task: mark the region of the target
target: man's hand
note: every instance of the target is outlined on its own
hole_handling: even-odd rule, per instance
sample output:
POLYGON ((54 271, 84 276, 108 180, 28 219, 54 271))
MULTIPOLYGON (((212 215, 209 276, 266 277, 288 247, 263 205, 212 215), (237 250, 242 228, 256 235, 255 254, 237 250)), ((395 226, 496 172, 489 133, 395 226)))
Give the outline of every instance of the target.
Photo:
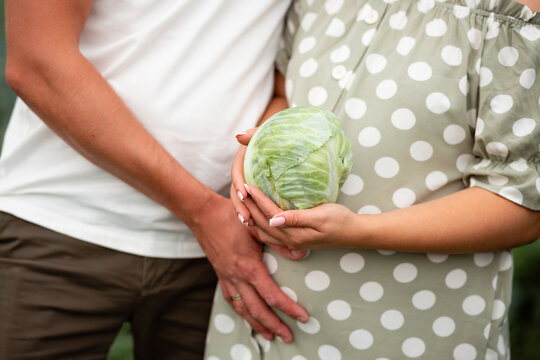
POLYGON ((293 318, 303 322, 308 321, 308 315, 306 311, 287 296, 271 278, 262 260, 262 246, 250 235, 250 230, 239 222, 230 201, 222 197, 217 196, 201 207, 197 217, 193 219, 191 227, 213 266, 219 279, 224 297, 229 302, 236 312, 249 322, 253 329, 269 339, 275 334, 288 343, 292 340, 292 333, 280 320, 269 307, 275 307, 293 318), (231 301, 233 294, 242 296, 242 301, 231 301))
POLYGON ((92 0, 67 1, 63 0, 36 1, 32 0, 8 0, 6 4, 6 19, 8 46, 6 77, 10 86, 41 119, 67 143, 89 160, 162 205, 191 227, 215 268, 229 295, 239 293, 245 298, 241 303, 235 302, 234 306, 258 330, 267 334, 276 333, 289 342, 292 334, 270 309, 268 305, 274 306, 295 318, 308 319, 304 310, 285 295, 271 279, 262 261, 261 247, 251 237, 248 229, 240 224, 230 201, 218 195, 191 175, 142 125, 106 80, 79 50, 78 41, 92 5, 92 0), (196 217, 202 204, 208 205, 202 216, 196 217))

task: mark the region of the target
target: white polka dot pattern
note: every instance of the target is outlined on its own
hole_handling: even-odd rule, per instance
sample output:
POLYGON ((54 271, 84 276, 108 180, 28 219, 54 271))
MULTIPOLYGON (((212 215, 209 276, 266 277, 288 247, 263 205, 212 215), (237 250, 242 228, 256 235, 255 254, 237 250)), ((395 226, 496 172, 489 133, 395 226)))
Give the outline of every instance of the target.
POLYGON ((412 337, 405 340, 402 345, 402 350, 404 355, 409 358, 417 358, 423 355, 426 349, 426 346, 423 340, 419 338, 415 337, 412 337))
POLYGON ((412 298, 412 303, 414 307, 420 310, 425 310, 429 309, 434 305, 436 301, 436 297, 434 293, 432 291, 428 290, 421 290, 416 293, 412 298))
POLYGON ((433 322, 433 326, 432 326, 434 333, 440 337, 447 337, 453 334, 455 330, 456 326, 456 325, 453 319, 447 316, 442 316, 438 318, 433 322))
POLYGON ((368 349, 372 345, 374 340, 372 334, 367 330, 363 329, 359 329, 352 332, 349 337, 349 341, 352 346, 356 349, 363 350, 368 349))
POLYGON ((314 291, 322 291, 326 289, 330 284, 330 278, 324 271, 314 270, 307 274, 305 278, 305 282, 308 288, 314 291))
POLYGON ((328 304, 327 309, 328 313, 333 319, 338 320, 345 320, 349 318, 352 312, 351 306, 346 301, 340 300, 334 300, 328 304))
POLYGON ((308 322, 305 323, 297 322, 297 325, 299 329, 309 334, 315 334, 319 332, 321 328, 320 322, 314 317, 313 316, 309 318, 308 322))
MULTIPOLYGON (((336 112, 353 149, 353 169, 340 191, 338 202, 358 214, 373 215, 404 208, 460 190, 467 186, 478 186, 527 207, 539 210, 540 178, 531 160, 540 150, 540 97, 538 93, 537 65, 540 61, 540 33, 538 24, 524 22, 518 2, 507 3, 513 12, 490 16, 490 11, 500 11, 499 3, 489 0, 362 0, 358 2, 339 0, 299 0, 289 15, 290 25, 285 32, 296 31, 296 39, 287 34, 284 54, 290 58, 278 66, 286 73, 286 94, 290 104, 320 106, 336 112)), ((507 329, 513 259, 510 251, 484 252, 474 254, 404 253, 390 249, 314 249, 307 259, 296 261, 285 260, 271 249, 265 249, 264 261, 270 273, 286 295, 306 308, 311 318, 305 325, 280 314, 294 332, 295 341, 291 344, 254 337, 259 346, 249 340, 251 330, 219 295, 213 314, 208 355, 222 359, 241 356, 256 359, 264 351, 264 358, 294 360, 317 359, 436 359, 443 353, 454 359, 504 359, 509 354, 507 329)))
POLYGON ((384 312, 381 316, 380 321, 382 326, 387 329, 390 330, 397 330, 403 326, 404 322, 404 317, 402 313, 400 311, 391 309, 393 310, 388 310, 384 312))
POLYGON ((376 282, 365 282, 360 288, 360 295, 365 301, 370 302, 375 302, 379 300, 383 295, 384 294, 384 290, 382 286, 378 283, 376 282))

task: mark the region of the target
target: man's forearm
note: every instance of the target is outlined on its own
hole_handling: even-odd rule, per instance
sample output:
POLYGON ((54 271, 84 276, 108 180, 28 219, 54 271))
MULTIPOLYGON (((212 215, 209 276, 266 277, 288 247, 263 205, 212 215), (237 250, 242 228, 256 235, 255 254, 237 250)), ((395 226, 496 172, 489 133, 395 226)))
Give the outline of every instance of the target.
POLYGON ((26 60, 18 64, 16 59, 9 59, 15 62, 10 65, 8 81, 15 91, 40 117, 45 123, 70 145, 92 162, 104 169, 171 210, 180 218, 188 224, 192 221, 191 216, 205 201, 214 196, 213 192, 190 175, 151 135, 141 124, 100 74, 78 51, 68 50, 57 54, 54 58, 46 59, 26 60))

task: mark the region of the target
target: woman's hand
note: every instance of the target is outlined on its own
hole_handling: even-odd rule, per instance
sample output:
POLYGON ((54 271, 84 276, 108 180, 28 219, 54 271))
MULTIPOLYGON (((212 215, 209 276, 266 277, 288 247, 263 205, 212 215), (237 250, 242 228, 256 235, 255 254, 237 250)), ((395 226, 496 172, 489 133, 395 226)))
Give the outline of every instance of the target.
POLYGON ((357 216, 344 206, 336 204, 324 204, 308 210, 294 210, 284 211, 280 208, 260 190, 254 186, 247 186, 251 198, 245 199, 244 203, 250 212, 255 225, 256 236, 263 242, 272 246, 280 246, 292 249, 331 248, 346 247, 347 239, 352 237, 353 224, 358 220, 357 216))
POLYGON ((257 237, 265 243, 284 246, 291 249, 322 248, 356 248, 390 250, 408 252, 455 253, 474 253, 504 250, 529 243, 540 237, 540 212, 528 209, 482 188, 474 187, 465 189, 440 198, 408 207, 371 215, 357 215, 340 205, 326 204, 307 210, 282 211, 257 188, 249 186, 250 196, 245 202, 256 225, 257 237))
POLYGON ((243 133, 237 134, 236 137, 239 143, 241 144, 235 156, 231 171, 232 183, 230 193, 230 197, 236 212, 241 223, 247 226, 252 226, 253 222, 250 218, 250 212, 242 201, 248 197, 248 194, 244 186, 245 182, 243 169, 244 165, 244 159, 247 147, 251 138, 258 128, 252 128, 243 133))
MULTIPOLYGON (((251 220, 249 211, 242 201, 249 196, 244 186, 245 183, 243 170, 244 158, 247 146, 258 127, 256 127, 236 135, 237 140, 241 145, 236 154, 231 171, 232 181, 230 196, 233 201, 233 205, 237 213, 239 219, 245 226, 253 226, 253 221, 251 220)), ((286 98, 285 89, 285 78, 276 70, 274 75, 274 91, 273 96, 268 105, 258 124, 259 127, 268 119, 279 111, 285 110, 289 106, 286 98)))
MULTIPOLYGON (((230 194, 231 199, 239 220, 243 224, 249 227, 253 226, 254 222, 251 217, 250 212, 244 201, 249 197, 246 187, 243 168, 245 154, 248 143, 258 128, 254 128, 236 136, 237 139, 241 145, 236 154, 231 170, 232 182, 230 194)), ((275 244, 267 244, 283 257, 293 260, 298 260, 305 257, 306 253, 305 251, 294 250, 292 251, 283 245, 275 244)), ((253 235, 257 238, 260 239, 256 231, 253 231, 253 235)))

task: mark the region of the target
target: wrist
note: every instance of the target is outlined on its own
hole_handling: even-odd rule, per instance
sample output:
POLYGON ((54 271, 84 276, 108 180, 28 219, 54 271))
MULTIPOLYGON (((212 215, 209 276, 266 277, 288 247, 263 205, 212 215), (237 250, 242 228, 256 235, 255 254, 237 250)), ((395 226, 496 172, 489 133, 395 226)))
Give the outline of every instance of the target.
POLYGON ((207 223, 207 220, 219 206, 218 204, 225 198, 210 189, 206 189, 205 191, 201 192, 198 196, 194 197, 195 201, 190 206, 186 207, 181 211, 183 216, 179 216, 189 228, 193 231, 207 223))
POLYGON ((343 228, 345 234, 344 238, 346 247, 370 249, 376 248, 373 245, 376 234, 377 222, 376 215, 366 214, 358 214, 352 213, 345 223, 350 225, 343 228))

